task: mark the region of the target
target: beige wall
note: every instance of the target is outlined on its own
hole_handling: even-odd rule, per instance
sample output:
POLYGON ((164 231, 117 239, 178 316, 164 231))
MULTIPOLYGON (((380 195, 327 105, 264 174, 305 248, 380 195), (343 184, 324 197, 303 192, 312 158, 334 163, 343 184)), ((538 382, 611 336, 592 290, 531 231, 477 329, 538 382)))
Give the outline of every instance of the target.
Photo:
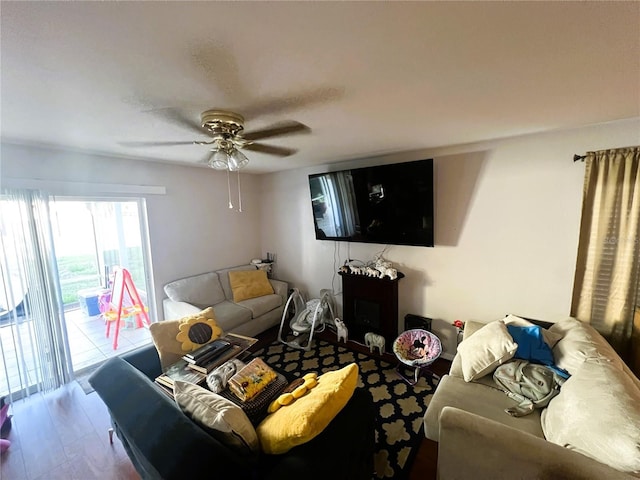
MULTIPOLYGON (((434 327, 449 355, 454 352, 453 329, 450 324, 454 319, 490 321, 509 312, 552 321, 569 313, 581 203, 584 163, 572 163, 573 154, 592 150, 640 144, 640 119, 479 144, 415 152, 341 163, 335 169, 434 157, 436 177, 436 244, 435 248, 389 246, 385 255, 407 276, 400 281, 400 327, 407 312, 434 318, 434 327)), ((226 174, 208 169, 137 161, 53 150, 1 145, 0 184, 9 187, 13 178, 26 178, 67 182, 69 186, 91 183, 165 186, 165 195, 146 195, 156 306, 160 307, 165 283, 178 278, 245 262, 270 252, 277 253, 275 276, 289 281, 310 296, 317 296, 323 287, 341 291, 341 278, 334 273, 347 257, 368 261, 385 245, 315 241, 307 175, 329 169, 329 165, 259 176, 242 175, 243 214, 228 210, 226 174)))
POLYGON ((584 163, 572 161, 573 153, 639 144, 640 121, 636 119, 568 131, 541 134, 479 144, 407 153, 271 174, 262 178, 262 196, 268 200, 262 211, 262 251, 277 252, 276 276, 289 281, 303 290, 308 297, 317 297, 322 287, 341 291, 341 278, 333 273, 348 257, 369 262, 385 245, 321 241, 315 240, 308 185, 308 174, 337 169, 428 158, 435 158, 435 248, 390 246, 384 256, 406 275, 399 283, 400 300, 399 311, 400 328, 406 314, 411 313, 434 318, 434 331, 441 337, 447 356, 455 352, 454 329, 449 325, 456 319, 488 322, 510 313, 552 321, 569 314, 581 206, 584 163))
MULTIPOLYGON (((143 195, 146 199, 155 296, 158 318, 162 318, 161 302, 164 297, 163 285, 172 280, 224 267, 247 263, 253 258, 260 256, 259 200, 256 195, 258 177, 250 175, 242 175, 243 213, 228 210, 227 178, 225 173, 203 168, 112 158, 55 150, 2 145, 1 183, 3 187, 21 184, 16 179, 39 179, 47 190, 54 194, 64 192, 86 195, 90 184, 165 186, 167 192, 162 195, 143 195)), ((232 182, 234 197, 236 183, 232 182)), ((237 196, 232 200, 237 206, 237 196)))

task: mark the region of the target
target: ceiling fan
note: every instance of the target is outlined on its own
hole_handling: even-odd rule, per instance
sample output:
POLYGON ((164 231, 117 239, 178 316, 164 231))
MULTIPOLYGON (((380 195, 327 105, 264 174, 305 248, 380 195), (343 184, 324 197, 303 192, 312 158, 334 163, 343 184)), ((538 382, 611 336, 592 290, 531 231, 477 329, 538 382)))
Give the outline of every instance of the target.
POLYGON ((283 122, 264 129, 252 132, 244 132, 244 117, 238 113, 216 109, 202 111, 200 124, 184 116, 174 109, 162 109, 162 116, 169 120, 179 123, 200 134, 204 133, 210 136, 211 140, 177 141, 147 142, 119 142, 124 146, 137 147, 160 146, 174 146, 195 144, 208 146, 210 151, 200 163, 204 163, 217 170, 238 171, 248 164, 249 160, 240 150, 247 150, 284 157, 294 154, 298 150, 294 149, 267 145, 256 141, 280 136, 311 132, 310 128, 300 122, 292 121, 283 122))

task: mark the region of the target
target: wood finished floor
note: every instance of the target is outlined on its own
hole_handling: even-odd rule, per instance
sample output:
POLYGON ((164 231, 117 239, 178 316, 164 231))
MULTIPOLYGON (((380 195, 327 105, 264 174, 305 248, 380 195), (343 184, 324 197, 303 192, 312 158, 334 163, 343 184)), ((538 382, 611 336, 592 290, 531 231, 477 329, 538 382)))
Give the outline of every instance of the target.
POLYGON ((140 478, 117 439, 110 446, 107 432, 110 425, 108 411, 96 392, 87 395, 75 381, 52 392, 32 395, 28 398, 14 402, 10 409, 12 416, 12 430, 7 438, 13 443, 0 459, 0 480, 75 480, 114 479, 131 480, 140 478))
MULTIPOLYGON (((108 412, 97 393, 86 394, 75 381, 52 392, 34 395, 26 399, 14 402, 10 408, 13 426, 8 438, 12 443, 8 450, 0 458, 0 480, 90 480, 99 479, 136 480, 140 478, 127 456, 119 440, 114 435, 114 445, 109 444, 107 432, 110 425, 108 412)), ((408 480, 436 480, 437 444, 425 438, 418 451, 408 480)), ((449 370, 450 362, 438 359, 433 368, 436 373, 443 374, 449 370)), ((271 342, 270 338, 266 336, 254 348, 271 342)))

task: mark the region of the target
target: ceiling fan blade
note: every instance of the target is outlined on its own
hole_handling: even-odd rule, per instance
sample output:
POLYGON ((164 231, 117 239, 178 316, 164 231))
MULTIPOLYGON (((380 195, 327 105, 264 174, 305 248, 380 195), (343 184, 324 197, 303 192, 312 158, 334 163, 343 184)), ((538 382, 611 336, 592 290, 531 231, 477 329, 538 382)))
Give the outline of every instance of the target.
POLYGON ((147 110, 146 113, 150 113, 167 121, 170 123, 187 128, 195 133, 201 134, 205 131, 201 127, 199 120, 193 119, 187 116, 179 110, 173 107, 166 107, 157 109, 147 110))
POLYGON ((120 146, 131 147, 143 147, 166 146, 194 145, 194 141, 163 141, 159 142, 155 141, 130 141, 128 142, 118 142, 120 146))
POLYGON ((224 97, 225 104, 229 105, 235 103, 240 99, 244 99, 251 98, 253 92, 246 88, 244 77, 239 70, 237 61, 233 53, 233 44, 218 44, 211 42, 190 47, 191 53, 192 61, 203 74, 201 77, 202 84, 210 91, 213 84, 216 88, 214 92, 216 98, 224 97))
POLYGON ((292 155, 298 151, 297 149, 283 147, 271 146, 263 144, 257 143, 253 143, 245 146, 243 149, 247 150, 279 156, 284 157, 292 155))
POLYGON ((227 106, 236 111, 241 111, 246 120, 265 115, 272 115, 331 103, 343 97, 345 93, 344 87, 324 86, 295 91, 288 90, 282 94, 262 95, 256 98, 251 85, 247 85, 245 76, 240 69, 236 56, 233 43, 208 42, 201 44, 193 45, 190 49, 192 62, 201 73, 201 82, 207 89, 211 89, 211 85, 215 85, 215 95, 220 103, 221 96, 227 106))
POLYGON ((334 102, 344 96, 344 88, 328 87, 319 87, 317 88, 294 92, 289 91, 284 95, 278 96, 274 95, 269 98, 265 98, 257 99, 249 104, 237 107, 243 112, 246 121, 248 120, 265 115, 279 114, 292 111, 311 108, 317 105, 322 105, 334 102))
POLYGON ((307 133, 311 131, 311 129, 302 123, 294 121, 290 121, 288 122, 284 122, 265 129, 252 132, 247 132, 242 134, 243 138, 251 141, 280 136, 301 133, 307 133))

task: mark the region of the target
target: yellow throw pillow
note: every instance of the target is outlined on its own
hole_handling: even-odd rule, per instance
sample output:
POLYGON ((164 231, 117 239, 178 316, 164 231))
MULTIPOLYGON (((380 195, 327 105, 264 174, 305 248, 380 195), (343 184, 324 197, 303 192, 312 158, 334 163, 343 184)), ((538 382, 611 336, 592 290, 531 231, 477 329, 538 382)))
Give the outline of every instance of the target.
POLYGON ((359 371, 357 364, 351 363, 341 369, 325 373, 317 378, 317 385, 313 388, 309 389, 305 395, 291 403, 281 407, 266 417, 258 426, 256 430, 263 451, 268 454, 280 454, 288 452, 291 448, 305 443, 311 440, 321 433, 344 407, 352 396, 357 384, 359 371))
POLYGON ((210 307, 194 315, 177 320, 156 322, 150 325, 150 332, 158 353, 163 371, 176 362, 184 355, 220 337, 223 333, 216 321, 213 308, 210 307))
POLYGON ((274 293, 273 288, 267 277, 266 271, 262 270, 249 270, 245 271, 229 271, 229 276, 230 284, 233 294, 234 302, 237 302, 274 293))

